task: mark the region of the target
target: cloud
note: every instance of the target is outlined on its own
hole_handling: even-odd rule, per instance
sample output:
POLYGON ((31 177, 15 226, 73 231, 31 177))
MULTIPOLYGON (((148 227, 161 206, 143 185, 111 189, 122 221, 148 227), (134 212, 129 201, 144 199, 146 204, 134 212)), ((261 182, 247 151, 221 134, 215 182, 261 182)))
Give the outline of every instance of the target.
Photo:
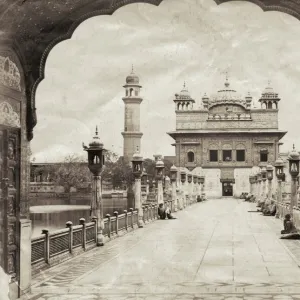
POLYGON ((299 21, 292 17, 278 12, 264 12, 256 5, 247 2, 231 2, 217 6, 213 0, 174 0, 163 1, 159 7, 146 4, 132 4, 119 9, 111 16, 94 17, 81 24, 75 32, 71 40, 62 42, 52 50, 47 60, 45 78, 38 88, 36 97, 38 121, 31 147, 37 159, 57 159, 68 152, 81 152, 81 142, 91 139, 96 124, 98 124, 101 138, 107 148, 113 147, 116 152, 122 154, 123 139, 121 134, 124 122, 123 85, 133 63, 135 71, 139 75, 144 99, 141 105, 141 128, 143 132, 142 147, 145 156, 151 157, 154 153, 161 152, 165 155, 174 155, 174 149, 171 145, 172 140, 165 132, 175 129, 174 94, 180 91, 184 80, 198 106, 205 91, 210 96, 223 86, 225 71, 229 71, 230 84, 243 96, 250 91, 256 102, 269 80, 282 99, 279 106, 280 129, 290 131, 284 139, 283 150, 289 150, 293 141, 300 148, 297 127, 295 123, 298 118, 300 92, 299 87, 299 67, 294 63, 300 60, 299 42, 295 37, 300 35, 299 21))

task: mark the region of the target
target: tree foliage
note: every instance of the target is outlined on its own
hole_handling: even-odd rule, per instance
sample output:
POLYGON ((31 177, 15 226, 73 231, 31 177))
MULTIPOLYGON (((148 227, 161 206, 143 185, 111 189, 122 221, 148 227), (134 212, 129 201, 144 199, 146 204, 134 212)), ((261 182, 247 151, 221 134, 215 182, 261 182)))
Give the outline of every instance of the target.
POLYGON ((91 173, 88 168, 87 162, 81 157, 75 154, 73 154, 65 157, 63 162, 57 164, 53 164, 53 170, 51 178, 53 183, 58 186, 63 186, 66 192, 70 192, 71 187, 77 188, 87 183, 91 183, 92 177, 91 173))

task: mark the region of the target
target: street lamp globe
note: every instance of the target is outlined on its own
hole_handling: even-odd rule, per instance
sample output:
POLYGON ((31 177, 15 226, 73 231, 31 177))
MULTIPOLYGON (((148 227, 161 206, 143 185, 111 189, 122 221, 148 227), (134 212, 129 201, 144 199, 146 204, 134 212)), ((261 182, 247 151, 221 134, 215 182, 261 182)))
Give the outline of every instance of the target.
POLYGON ((177 169, 175 165, 172 165, 170 169, 170 173, 171 179, 172 181, 176 181, 177 177, 177 169))
POLYGON ((187 176, 188 176, 188 183, 191 183, 192 182, 193 176, 191 172, 189 172, 187 176))
POLYGON ((163 161, 159 158, 157 161, 155 166, 156 170, 156 179, 158 180, 162 180, 163 178, 163 171, 165 167, 163 161))
POLYGON ((279 157, 275 162, 274 167, 275 165, 275 170, 277 178, 281 180, 282 180, 283 171, 284 167, 284 161, 279 157))
POLYGON ((143 171, 143 165, 142 167, 143 162, 143 158, 139 152, 137 152, 133 155, 132 160, 133 174, 137 177, 141 176, 141 175, 143 171))
POLYGON ((299 164, 300 158, 299 154, 295 149, 294 145, 293 144, 293 149, 289 154, 288 158, 289 164, 289 171, 292 177, 297 177, 299 174, 299 164))
POLYGON ((273 166, 271 165, 267 165, 266 169, 267 173, 267 178, 268 180, 272 180, 273 178, 273 166))
POLYGON ((263 181, 265 181, 267 178, 267 171, 265 167, 264 166, 261 170, 261 176, 263 181))
POLYGON ((91 172, 94 176, 98 176, 100 175, 105 161, 104 154, 106 150, 103 148, 103 144, 100 140, 99 136, 98 135, 98 129, 96 126, 95 136, 94 136, 92 141, 90 142, 88 147, 83 144, 83 148, 88 154, 88 166, 91 172))
POLYGON ((184 183, 186 182, 186 172, 185 171, 181 171, 180 174, 181 178, 181 182, 184 183))

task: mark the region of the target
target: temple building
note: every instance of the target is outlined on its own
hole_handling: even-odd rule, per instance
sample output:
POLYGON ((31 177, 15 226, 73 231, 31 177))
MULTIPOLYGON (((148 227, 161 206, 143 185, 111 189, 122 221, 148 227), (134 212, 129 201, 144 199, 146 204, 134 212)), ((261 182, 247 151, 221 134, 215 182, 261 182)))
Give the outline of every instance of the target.
POLYGON ((125 105, 124 118, 124 131, 122 132, 123 138, 123 157, 126 162, 131 162, 133 154, 137 151, 141 151, 141 139, 143 134, 140 131, 140 105, 143 100, 140 95, 140 90, 142 87, 139 83, 139 77, 134 73, 133 68, 131 74, 126 77, 126 84, 123 86, 125 90, 125 95, 122 99, 125 105))
POLYGON ((176 130, 168 133, 175 141, 174 145, 176 150, 176 165, 181 168, 186 168, 196 174, 205 175, 206 180, 205 184, 207 197, 238 196, 242 193, 250 190, 249 175, 259 167, 274 163, 279 153, 280 140, 287 133, 278 129, 278 115, 280 98, 270 85, 263 91, 259 100, 260 108, 255 108, 250 93, 244 97, 238 94, 230 85, 227 77, 224 87, 210 97, 205 94, 202 99, 202 103, 199 108, 195 108, 195 101, 191 96, 185 85, 180 93, 175 95, 176 130))

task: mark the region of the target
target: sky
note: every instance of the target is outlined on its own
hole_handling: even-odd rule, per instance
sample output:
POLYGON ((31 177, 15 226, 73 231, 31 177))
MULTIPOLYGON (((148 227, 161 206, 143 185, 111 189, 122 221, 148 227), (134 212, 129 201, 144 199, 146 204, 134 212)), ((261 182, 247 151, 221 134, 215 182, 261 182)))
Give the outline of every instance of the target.
POLYGON ((45 78, 38 86, 36 100, 38 123, 34 130, 34 138, 31 144, 33 159, 37 162, 50 162, 61 161, 67 155, 73 153, 83 154, 82 142, 88 143, 92 138, 97 124, 104 147, 122 155, 123 151, 124 105, 122 98, 125 94, 123 86, 133 63, 135 73, 139 75, 143 100, 141 107, 141 129, 143 133, 141 151, 144 157, 153 157, 153 154, 174 155, 173 139, 165 133, 175 130, 175 116, 174 95, 182 89, 184 80, 191 95, 196 101, 196 107, 200 105, 201 99, 204 94, 212 95, 224 86, 225 75, 227 71, 231 87, 244 96, 250 91, 256 103, 270 79, 271 85, 281 98, 279 105, 279 128, 288 131, 280 151, 290 151, 293 143, 300 150, 300 142, 298 126, 300 107, 300 53, 299 48, 300 22, 292 16, 279 12, 263 12, 260 7, 252 3, 235 1, 217 6, 213 0, 164 0, 158 7, 148 4, 131 4, 119 9, 111 16, 99 16, 88 19, 76 29, 71 39, 61 42, 50 53, 47 59, 45 71, 45 78))

